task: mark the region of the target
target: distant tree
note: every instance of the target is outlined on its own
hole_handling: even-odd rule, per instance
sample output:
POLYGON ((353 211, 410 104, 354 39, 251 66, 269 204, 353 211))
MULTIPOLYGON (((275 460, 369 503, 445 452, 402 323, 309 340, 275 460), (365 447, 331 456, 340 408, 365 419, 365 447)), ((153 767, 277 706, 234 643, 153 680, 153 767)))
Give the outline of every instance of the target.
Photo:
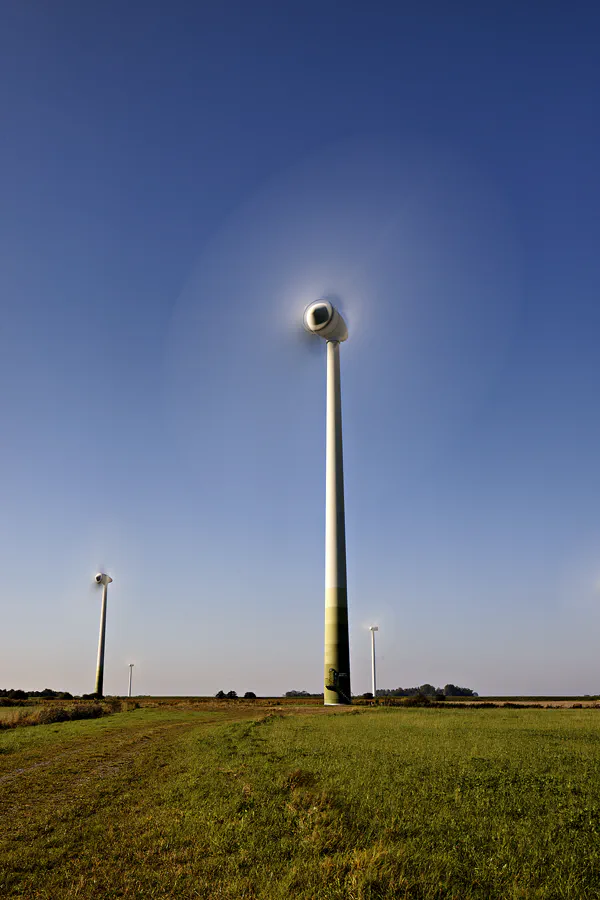
POLYGON ((27 693, 20 689, 12 689, 8 691, 8 696, 13 699, 27 699, 27 693))
POLYGON ((256 699, 256 694, 252 691, 247 691, 244 695, 244 699, 256 699))
POLYGON ((363 699, 373 699, 373 695, 372 693, 367 691, 362 696, 363 699))
POLYGON ((285 696, 288 697, 308 697, 312 696, 310 693, 304 690, 299 691, 297 690, 286 691, 285 696))
POLYGON ((432 684, 425 683, 418 688, 418 693, 425 695, 430 697, 436 695, 436 689, 432 684))
POLYGON ((477 697, 478 695, 476 692, 469 688, 461 687, 452 684, 448 684, 444 686, 443 692, 445 696, 462 696, 469 697, 467 696, 477 697))
POLYGON ((236 699, 237 697, 237 693, 235 692, 237 691, 231 690, 227 692, 226 697, 229 699, 236 699))
POLYGON ((224 699, 226 698, 226 694, 221 690, 219 690, 215 696, 218 699, 224 699))

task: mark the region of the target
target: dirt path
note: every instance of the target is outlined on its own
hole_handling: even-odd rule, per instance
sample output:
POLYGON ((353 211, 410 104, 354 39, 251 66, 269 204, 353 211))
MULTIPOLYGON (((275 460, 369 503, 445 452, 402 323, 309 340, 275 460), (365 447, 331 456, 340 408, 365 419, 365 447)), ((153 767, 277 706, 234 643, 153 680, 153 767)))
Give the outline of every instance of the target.
MULTIPOLYGON (((18 778, 23 778, 42 769, 52 767, 56 768, 58 773, 68 768, 68 763, 76 759, 80 764, 85 761, 89 762, 100 761, 100 765, 108 757, 119 759, 125 754, 129 755, 142 745, 150 741, 159 734, 174 728, 191 727, 192 723, 170 723, 123 738, 123 732, 115 732, 110 735, 113 740, 106 740, 101 743, 94 742, 91 736, 81 743, 61 753, 53 753, 52 758, 39 761, 27 766, 19 766, 0 776, 0 785, 4 784, 18 778)), ((52 750, 51 744, 47 749, 52 750)), ((106 738, 106 732, 102 737, 106 738)))
POLYGON ((260 716, 237 712, 194 716, 178 721, 132 721, 123 717, 121 729, 117 720, 108 728, 91 728, 83 735, 72 735, 67 741, 60 733, 60 725, 56 730, 56 739, 29 749, 18 750, 1 760, 14 764, 0 775, 0 833, 5 840, 25 839, 30 829, 49 828, 70 810, 90 810, 108 794, 118 795, 122 791, 137 791, 151 777, 159 777, 162 770, 167 773, 183 734, 190 731, 260 716))

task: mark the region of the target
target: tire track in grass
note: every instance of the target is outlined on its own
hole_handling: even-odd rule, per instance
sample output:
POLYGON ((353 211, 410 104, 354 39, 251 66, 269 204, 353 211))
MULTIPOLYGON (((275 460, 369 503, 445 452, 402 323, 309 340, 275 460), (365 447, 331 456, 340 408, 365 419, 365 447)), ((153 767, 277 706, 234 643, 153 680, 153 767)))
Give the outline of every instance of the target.
POLYGON ((208 715, 202 711, 198 718, 156 723, 144 721, 134 723, 129 719, 122 722, 115 719, 123 714, 118 713, 108 719, 84 720, 76 724, 90 726, 90 730, 84 734, 62 735, 61 728, 74 723, 65 723, 35 726, 36 731, 45 731, 48 737, 48 728, 57 734, 56 739, 52 738, 40 745, 20 747, 3 756, 0 745, 0 785, 10 781, 14 778, 52 765, 60 759, 71 759, 102 748, 112 740, 116 742, 125 735, 143 732, 141 739, 146 735, 149 739, 155 732, 179 725, 192 725, 212 724, 256 717, 256 712, 222 710, 208 715), (59 752, 51 752, 58 746, 59 752), (52 757, 47 759, 48 753, 52 753, 52 757), (32 762, 24 766, 23 762, 32 762), (10 763, 16 763, 11 769, 10 763))
MULTIPOLYGON (((85 744, 81 744, 75 748, 55 755, 50 759, 34 763, 26 767, 18 767, 0 777, 0 785, 28 775, 37 771, 37 770, 54 766, 66 760, 82 759, 88 756, 92 761, 99 752, 103 756, 131 744, 138 744, 151 740, 156 733, 162 732, 166 729, 175 727, 179 724, 185 727, 192 723, 169 723, 145 732, 132 740, 116 741, 99 746, 95 743, 89 748, 90 738, 86 739, 85 744)), ((122 732, 117 732, 115 738, 121 737, 122 732)))
POLYGON ((102 845, 94 848, 99 830, 111 829, 111 809, 118 820, 123 811, 142 802, 149 783, 154 785, 176 758, 182 736, 199 726, 199 721, 164 724, 130 736, 128 740, 110 740, 96 753, 74 752, 66 761, 66 755, 55 759, 56 765, 36 768, 3 785, 0 794, 0 896, 42 896, 72 896, 64 882, 57 892, 47 894, 33 889, 41 879, 53 881, 55 868, 77 866, 75 861, 81 852, 94 858, 102 859, 102 845))
MULTIPOLYGON (((134 770, 136 762, 156 750, 158 744, 166 759, 182 732, 191 729, 225 723, 250 716, 217 714, 208 716, 204 715, 174 722, 140 723, 132 727, 130 723, 124 723, 122 728, 87 734, 82 742, 80 735, 75 747, 52 755, 52 759, 42 759, 28 766, 18 766, 0 777, 0 830, 7 831, 22 812, 29 812, 34 806, 49 811, 65 805, 82 801, 82 790, 85 786, 100 785, 134 770)), ((52 752, 53 746, 52 742, 43 746, 46 753, 52 752)))
MULTIPOLYGON (((137 823, 143 832, 160 812, 162 784, 177 778, 187 766, 187 736, 196 732, 200 741, 204 741, 213 728, 259 717, 255 713, 242 715, 233 710, 224 714, 186 716, 184 720, 163 716, 158 721, 111 723, 110 727, 86 729, 85 738, 74 730, 69 737, 78 744, 66 749, 63 735, 47 734, 48 742, 34 747, 38 760, 30 765, 23 766, 22 754, 17 751, 17 765, 0 785, 0 896, 51 897, 72 896, 68 871, 79 871, 77 859, 83 854, 94 871, 104 865, 105 834, 112 835, 135 810, 145 814, 137 823), (37 885, 47 879, 53 884, 56 876, 58 892, 38 893, 37 885), (39 759, 41 751, 47 758, 39 759)), ((120 866, 120 856, 116 853, 114 863, 120 866)))
POLYGON ((194 726, 190 723, 181 723, 156 729, 127 741, 112 741, 95 752, 66 754, 52 761, 51 765, 30 769, 0 787, 0 855, 26 843, 34 842, 43 835, 50 835, 67 820, 76 823, 85 819, 101 806, 113 802, 120 794, 144 789, 144 766, 158 750, 161 758, 158 765, 167 764, 182 732, 194 726))

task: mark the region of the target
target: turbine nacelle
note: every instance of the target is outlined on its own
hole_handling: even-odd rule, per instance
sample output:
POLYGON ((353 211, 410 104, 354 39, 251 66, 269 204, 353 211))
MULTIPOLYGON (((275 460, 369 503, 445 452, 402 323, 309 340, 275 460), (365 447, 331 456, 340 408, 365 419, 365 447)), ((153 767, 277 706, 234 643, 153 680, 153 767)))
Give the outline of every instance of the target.
POLYGON ((305 309, 303 319, 305 329, 309 332, 329 341, 341 342, 347 340, 348 332, 346 324, 338 310, 327 300, 322 299, 312 303, 305 309))
POLYGON ((107 585, 114 580, 108 575, 104 573, 98 573, 95 577, 95 582, 99 585, 107 585))

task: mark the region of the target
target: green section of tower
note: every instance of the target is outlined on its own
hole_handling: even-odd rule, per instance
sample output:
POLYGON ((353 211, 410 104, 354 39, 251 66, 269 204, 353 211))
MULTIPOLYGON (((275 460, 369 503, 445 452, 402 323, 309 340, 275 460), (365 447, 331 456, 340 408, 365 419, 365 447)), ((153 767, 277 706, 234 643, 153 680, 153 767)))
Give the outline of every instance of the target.
POLYGON ((351 704, 351 697, 347 592, 346 588, 326 588, 325 597, 325 643, 324 666, 324 705, 351 704))

